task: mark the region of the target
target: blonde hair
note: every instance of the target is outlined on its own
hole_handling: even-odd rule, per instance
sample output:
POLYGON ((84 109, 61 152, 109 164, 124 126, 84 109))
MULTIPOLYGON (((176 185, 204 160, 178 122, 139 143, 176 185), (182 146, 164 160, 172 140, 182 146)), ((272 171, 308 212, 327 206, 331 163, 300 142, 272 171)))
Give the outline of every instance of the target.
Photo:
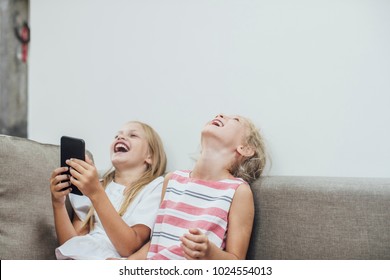
POLYGON ((230 169, 233 176, 241 178, 249 184, 253 183, 257 179, 261 176, 267 162, 267 157, 264 139, 254 124, 248 118, 243 118, 246 122, 248 131, 243 144, 249 146, 255 153, 251 156, 247 157, 243 157, 235 162, 230 169))
MULTIPOLYGON (((135 123, 140 125, 143 129, 145 133, 145 137, 148 144, 149 152, 152 158, 151 164, 147 164, 147 168, 140 178, 131 184, 127 185, 124 194, 124 199, 118 213, 122 217, 133 200, 137 195, 145 186, 158 177, 163 175, 165 173, 167 162, 165 151, 161 139, 157 133, 153 128, 146 124, 138 121, 132 121, 129 123, 135 123)), ((109 183, 115 179, 115 170, 111 169, 103 176, 102 183, 103 188, 105 189, 109 183)), ((84 227, 88 225, 90 230, 93 229, 94 219, 94 208, 92 205, 83 224, 84 227)))

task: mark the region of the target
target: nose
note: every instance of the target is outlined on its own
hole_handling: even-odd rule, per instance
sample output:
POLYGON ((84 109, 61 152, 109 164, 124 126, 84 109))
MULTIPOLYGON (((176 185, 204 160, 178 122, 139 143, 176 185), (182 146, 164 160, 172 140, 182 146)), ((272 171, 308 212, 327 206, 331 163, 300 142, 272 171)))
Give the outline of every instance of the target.
POLYGON ((117 140, 124 140, 125 138, 122 134, 118 134, 117 136, 117 140))
POLYGON ((227 121, 233 118, 233 116, 229 115, 221 114, 219 114, 215 117, 218 118, 225 119, 227 121))

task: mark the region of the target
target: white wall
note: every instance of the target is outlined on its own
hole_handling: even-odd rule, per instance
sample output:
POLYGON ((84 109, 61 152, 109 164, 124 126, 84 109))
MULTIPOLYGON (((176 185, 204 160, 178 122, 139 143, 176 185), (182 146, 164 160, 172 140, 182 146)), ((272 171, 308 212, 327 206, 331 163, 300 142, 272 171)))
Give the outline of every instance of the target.
POLYGON ((204 124, 220 112, 243 115, 249 117, 261 128, 267 140, 273 163, 269 175, 346 176, 389 177, 390 171, 390 0, 328 0, 318 1, 306 0, 253 1, 167 0, 163 1, 95 0, 72 1, 36 0, 30 2, 32 39, 30 47, 29 76, 29 137, 42 142, 57 143, 62 134, 84 138, 100 169, 110 166, 108 148, 115 133, 124 122, 136 119, 149 123, 159 132, 164 141, 169 159, 169 169, 192 167, 190 158, 199 148, 200 131, 204 124))

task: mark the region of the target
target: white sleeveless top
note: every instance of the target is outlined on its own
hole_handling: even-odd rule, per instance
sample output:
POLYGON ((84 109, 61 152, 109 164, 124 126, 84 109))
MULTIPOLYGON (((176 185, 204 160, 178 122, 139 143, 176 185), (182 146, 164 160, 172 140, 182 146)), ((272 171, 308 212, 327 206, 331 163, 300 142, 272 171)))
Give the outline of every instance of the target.
MULTIPOLYGON (((95 220, 94 229, 86 235, 73 237, 55 250, 57 259, 103 260, 110 257, 121 257, 118 253, 108 237, 96 212, 95 213, 95 220)), ((132 226, 137 224, 141 224, 145 225, 151 229, 153 228, 157 212, 160 204, 162 187, 163 181, 163 177, 159 177, 144 187, 131 203, 122 218, 128 226, 132 226)), ((85 196, 81 196, 70 194, 69 197, 73 208, 80 220, 84 221, 91 205, 89 198, 85 196)), ((123 193, 125 186, 111 182, 105 190, 111 202, 118 212, 124 198, 123 193)))

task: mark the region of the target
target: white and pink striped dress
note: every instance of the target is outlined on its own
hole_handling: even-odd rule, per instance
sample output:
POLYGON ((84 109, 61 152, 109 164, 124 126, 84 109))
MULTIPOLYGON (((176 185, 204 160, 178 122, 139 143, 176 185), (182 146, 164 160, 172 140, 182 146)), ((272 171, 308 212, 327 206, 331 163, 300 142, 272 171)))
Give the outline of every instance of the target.
POLYGON ((207 181, 190 178, 190 171, 175 171, 172 175, 168 183, 164 199, 158 211, 147 258, 150 259, 184 259, 182 250, 180 246, 180 237, 187 233, 189 228, 197 228, 203 231, 208 237, 210 241, 220 248, 224 249, 225 245, 228 221, 228 214, 236 189, 246 181, 239 178, 231 179, 226 179, 219 181, 207 181))

